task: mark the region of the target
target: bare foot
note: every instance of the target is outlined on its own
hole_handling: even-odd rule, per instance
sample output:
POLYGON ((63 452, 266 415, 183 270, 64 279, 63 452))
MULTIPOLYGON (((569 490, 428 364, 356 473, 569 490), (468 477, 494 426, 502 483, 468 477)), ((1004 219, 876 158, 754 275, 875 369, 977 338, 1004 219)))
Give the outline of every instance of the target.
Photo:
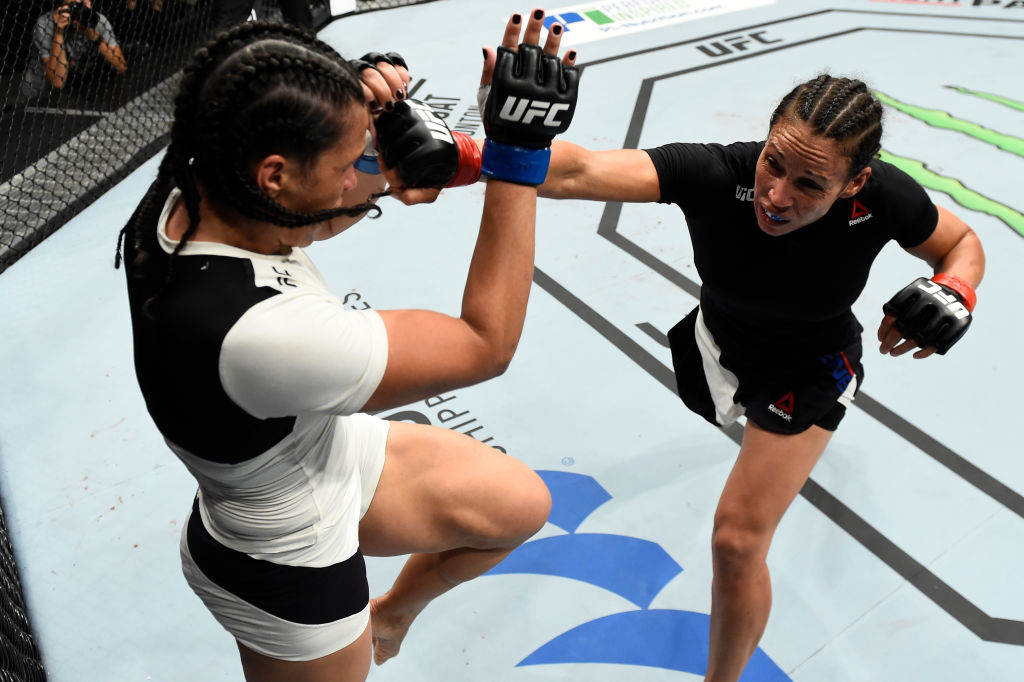
POLYGON ((377 665, 381 665, 398 654, 402 643, 416 614, 393 614, 388 612, 387 595, 370 600, 372 640, 374 661, 377 665))

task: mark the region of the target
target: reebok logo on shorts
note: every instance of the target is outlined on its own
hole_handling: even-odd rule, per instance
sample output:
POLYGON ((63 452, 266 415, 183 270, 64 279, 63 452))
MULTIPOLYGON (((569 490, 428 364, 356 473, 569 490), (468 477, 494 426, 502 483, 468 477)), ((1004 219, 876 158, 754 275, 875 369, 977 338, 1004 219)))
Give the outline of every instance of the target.
POLYGON ((794 406, 794 395, 791 390, 774 403, 767 406, 770 411, 788 422, 792 421, 794 406))
POLYGON ((873 216, 869 209, 858 200, 854 199, 849 226, 854 226, 872 218, 873 216))

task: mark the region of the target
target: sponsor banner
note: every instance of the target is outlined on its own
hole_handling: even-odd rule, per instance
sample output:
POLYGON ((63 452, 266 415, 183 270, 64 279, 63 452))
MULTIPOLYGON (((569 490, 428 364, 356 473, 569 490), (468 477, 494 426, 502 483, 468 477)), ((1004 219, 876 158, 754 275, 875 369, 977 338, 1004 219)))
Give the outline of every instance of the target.
POLYGON ((567 33, 562 43, 579 44, 630 33, 653 29, 710 16, 739 11, 755 7, 775 4, 775 0, 600 0, 592 3, 582 4, 549 11, 545 23, 546 28, 556 21, 563 24, 567 33))

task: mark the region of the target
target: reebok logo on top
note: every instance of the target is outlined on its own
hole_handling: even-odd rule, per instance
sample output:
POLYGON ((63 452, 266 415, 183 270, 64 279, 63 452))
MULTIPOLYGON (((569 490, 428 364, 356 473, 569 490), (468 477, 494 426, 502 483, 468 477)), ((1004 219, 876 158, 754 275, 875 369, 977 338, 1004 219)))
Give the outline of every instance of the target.
POLYGON ((854 198, 851 214, 851 218, 849 222, 849 226, 854 226, 872 218, 873 216, 869 209, 862 203, 858 200, 854 198))
POLYGON ((774 403, 767 406, 770 411, 788 422, 792 421, 794 406, 794 395, 791 390, 774 403))

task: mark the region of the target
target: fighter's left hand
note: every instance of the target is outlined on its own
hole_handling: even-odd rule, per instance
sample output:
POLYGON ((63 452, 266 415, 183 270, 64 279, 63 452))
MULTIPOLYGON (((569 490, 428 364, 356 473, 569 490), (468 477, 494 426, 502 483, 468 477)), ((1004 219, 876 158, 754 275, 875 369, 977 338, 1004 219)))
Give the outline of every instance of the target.
MULTIPOLYGON (((895 325, 897 318, 893 315, 884 315, 879 327, 877 334, 880 345, 879 351, 883 354, 888 354, 894 357, 900 356, 920 346, 914 339, 905 339, 902 332, 895 325)), ((935 353, 937 349, 933 345, 915 352, 913 356, 916 359, 923 359, 935 353)))
POLYGON ((405 60, 396 52, 383 53, 369 52, 359 59, 350 61, 351 65, 359 72, 366 100, 370 104, 372 111, 391 110, 395 102, 406 99, 411 78, 405 60))
POLYGON ((388 183, 390 190, 390 196, 400 201, 406 205, 410 205, 426 203, 433 203, 441 193, 441 188, 413 188, 405 187, 397 170, 387 167, 383 160, 378 160, 382 172, 388 183))

